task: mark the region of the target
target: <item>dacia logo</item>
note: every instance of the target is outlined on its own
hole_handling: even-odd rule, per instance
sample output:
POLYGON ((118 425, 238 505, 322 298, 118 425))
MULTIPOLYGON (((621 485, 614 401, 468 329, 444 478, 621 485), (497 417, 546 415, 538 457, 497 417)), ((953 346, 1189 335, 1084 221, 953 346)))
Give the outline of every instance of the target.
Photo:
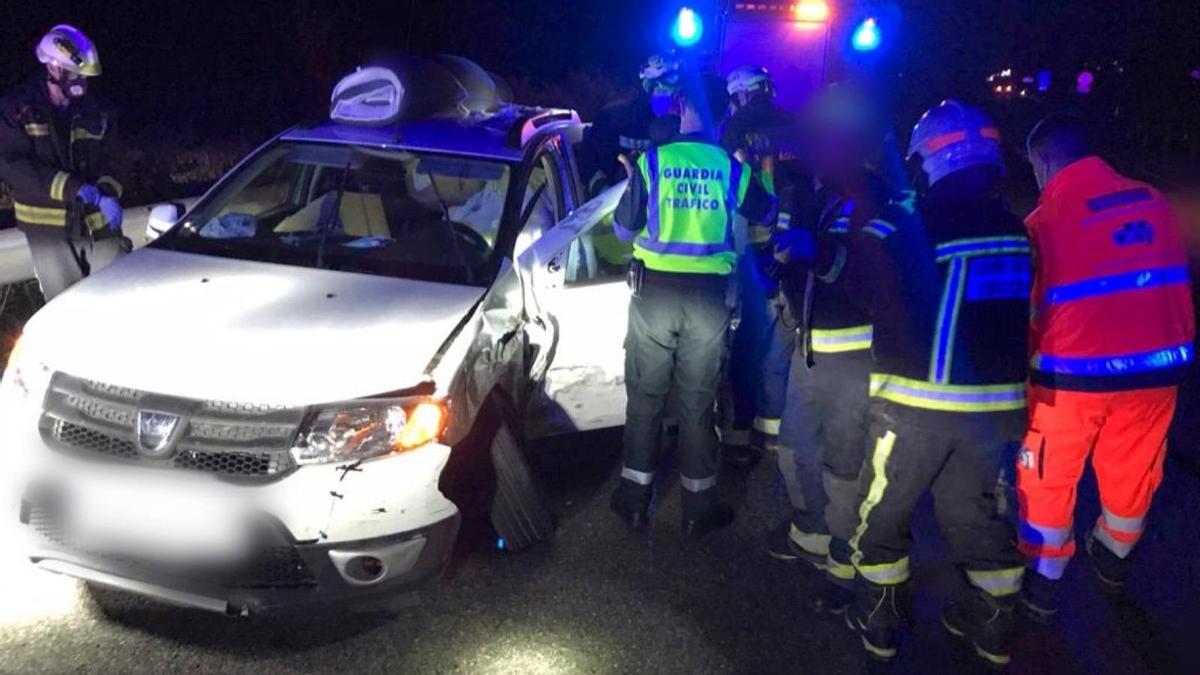
POLYGON ((1125 224, 1113 234, 1114 242, 1119 246, 1129 246, 1139 244, 1151 244, 1154 239, 1154 228, 1150 223, 1144 220, 1140 220, 1125 224))
POLYGON ((177 434, 181 429, 181 420, 179 416, 167 413, 139 409, 137 417, 137 426, 136 430, 138 451, 144 456, 156 459, 166 458, 173 450, 177 434))

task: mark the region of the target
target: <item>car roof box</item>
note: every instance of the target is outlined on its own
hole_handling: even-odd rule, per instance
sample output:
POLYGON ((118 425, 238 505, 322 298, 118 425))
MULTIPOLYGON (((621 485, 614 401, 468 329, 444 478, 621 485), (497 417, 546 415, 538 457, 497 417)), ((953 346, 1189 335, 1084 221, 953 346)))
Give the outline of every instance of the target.
POLYGON ((510 90, 476 63, 462 57, 447 55, 428 57, 402 55, 376 60, 346 76, 335 86, 331 100, 330 116, 335 122, 365 126, 384 126, 402 120, 442 117, 463 117, 473 114, 486 114, 501 109, 511 98, 510 90))

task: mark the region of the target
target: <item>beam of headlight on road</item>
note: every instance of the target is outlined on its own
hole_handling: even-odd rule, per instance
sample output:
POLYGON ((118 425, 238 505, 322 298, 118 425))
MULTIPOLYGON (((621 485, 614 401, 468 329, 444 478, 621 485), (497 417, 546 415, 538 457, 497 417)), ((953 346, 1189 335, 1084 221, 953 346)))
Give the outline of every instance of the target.
MULTIPOLYGON (((44 621, 64 618, 82 610, 84 600, 80 582, 73 579, 56 575, 37 569, 11 545, 6 545, 0 551, 0 627, 34 624, 44 621)), ((5 542, 14 542, 9 525, 0 527, 0 534, 5 542)))

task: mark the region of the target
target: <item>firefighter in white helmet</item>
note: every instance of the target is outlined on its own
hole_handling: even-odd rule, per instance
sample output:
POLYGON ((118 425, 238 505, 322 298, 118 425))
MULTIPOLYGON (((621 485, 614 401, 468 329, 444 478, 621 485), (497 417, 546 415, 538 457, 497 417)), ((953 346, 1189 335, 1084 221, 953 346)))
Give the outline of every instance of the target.
POLYGON ((114 116, 89 91, 91 81, 101 73, 99 54, 93 42, 80 30, 68 25, 57 25, 44 35, 33 50, 43 69, 0 99, 0 180, 11 186, 16 219, 29 242, 35 270, 46 299, 51 299, 77 281, 118 258, 129 246, 121 235, 122 211, 119 201, 123 188, 108 172, 109 146, 113 138, 114 116))

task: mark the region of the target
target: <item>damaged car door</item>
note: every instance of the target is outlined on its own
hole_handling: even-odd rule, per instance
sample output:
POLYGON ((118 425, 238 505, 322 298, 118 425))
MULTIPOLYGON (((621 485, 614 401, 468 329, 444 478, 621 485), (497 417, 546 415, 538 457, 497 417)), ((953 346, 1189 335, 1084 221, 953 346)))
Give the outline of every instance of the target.
POLYGON ((519 263, 530 279, 540 320, 548 327, 553 341, 540 350, 545 362, 530 408, 527 435, 534 437, 599 429, 625 424, 624 348, 629 300, 626 276, 632 246, 617 239, 612 230, 612 218, 625 187, 622 182, 577 209, 523 254, 519 263))

